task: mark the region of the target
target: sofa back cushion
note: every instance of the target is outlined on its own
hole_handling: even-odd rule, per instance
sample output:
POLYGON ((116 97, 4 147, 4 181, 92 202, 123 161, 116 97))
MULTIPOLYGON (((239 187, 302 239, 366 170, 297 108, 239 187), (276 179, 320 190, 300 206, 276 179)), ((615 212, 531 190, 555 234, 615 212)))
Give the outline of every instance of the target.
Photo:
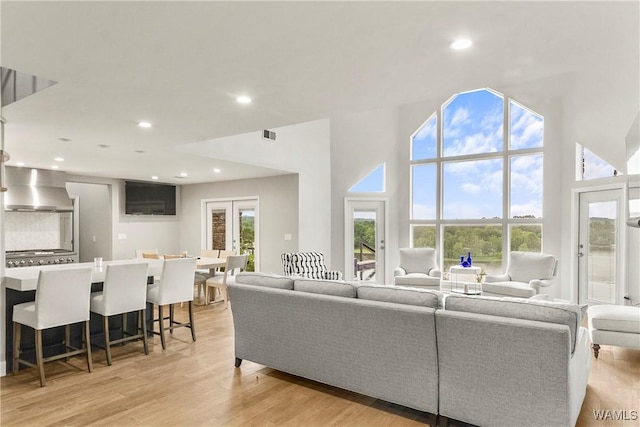
POLYGON ((432 269, 437 267, 436 256, 436 251, 432 248, 399 248, 400 258, 400 266, 405 270, 407 274, 412 273, 427 273, 432 269))
POLYGON ((442 293, 438 291, 423 289, 382 285, 364 284, 357 287, 357 295, 358 299, 381 301, 402 304, 428 307, 436 309, 441 307, 442 297, 442 293))
POLYGON ((294 282, 292 278, 273 274, 257 272, 241 272, 236 275, 235 283, 244 284, 289 290, 293 290, 294 286, 294 282))
POLYGON ((567 303, 555 303, 551 301, 530 300, 515 298, 472 297, 452 294, 447 296, 444 301, 445 310, 466 312, 536 321, 566 325, 570 329, 571 345, 571 353, 575 348, 576 338, 581 322, 581 309, 577 304, 567 303))
POLYGON ((508 267, 508 273, 512 281, 515 281, 527 283, 531 280, 536 279, 551 279, 554 275, 556 264, 556 258, 551 255, 529 252, 524 252, 512 251, 510 255, 508 267))
POLYGON ((341 281, 319 280, 302 278, 294 279, 293 288, 295 291, 312 293, 329 295, 353 298, 357 298, 357 286, 350 283, 341 281))

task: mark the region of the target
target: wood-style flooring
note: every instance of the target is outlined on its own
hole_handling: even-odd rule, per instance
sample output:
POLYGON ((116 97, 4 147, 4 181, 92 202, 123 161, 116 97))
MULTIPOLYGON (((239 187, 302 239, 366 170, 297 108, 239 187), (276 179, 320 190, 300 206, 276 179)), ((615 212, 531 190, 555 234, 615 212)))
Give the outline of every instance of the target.
MULTIPOLYGON (((225 310, 221 304, 196 307, 197 342, 193 343, 188 329, 179 327, 167 341, 167 349, 163 351, 157 336, 151 342, 149 356, 144 355, 141 342, 113 348, 113 366, 106 366, 104 351, 96 349, 93 354, 94 371, 87 374, 84 359, 73 357, 69 363, 59 361, 46 364, 47 387, 40 388, 36 369, 25 369, 15 376, 9 375, 0 379, 0 426, 83 426, 94 425, 117 426, 425 426, 431 421, 428 414, 293 376, 247 361, 238 369, 234 369, 233 327, 230 309, 225 310)), ((640 351, 603 346, 598 360, 593 359, 589 383, 578 426, 639 426, 640 421, 597 421, 592 412, 597 409, 640 411, 640 351)), ((176 309, 177 320, 186 319, 186 307, 176 309)))

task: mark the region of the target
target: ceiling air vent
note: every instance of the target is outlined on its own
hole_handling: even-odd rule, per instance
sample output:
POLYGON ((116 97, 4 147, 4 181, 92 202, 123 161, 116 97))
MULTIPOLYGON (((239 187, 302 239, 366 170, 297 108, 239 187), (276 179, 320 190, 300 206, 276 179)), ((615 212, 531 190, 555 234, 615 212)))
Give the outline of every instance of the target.
POLYGON ((272 131, 267 130, 263 130, 262 138, 265 139, 273 141, 277 140, 276 139, 276 133, 272 131))

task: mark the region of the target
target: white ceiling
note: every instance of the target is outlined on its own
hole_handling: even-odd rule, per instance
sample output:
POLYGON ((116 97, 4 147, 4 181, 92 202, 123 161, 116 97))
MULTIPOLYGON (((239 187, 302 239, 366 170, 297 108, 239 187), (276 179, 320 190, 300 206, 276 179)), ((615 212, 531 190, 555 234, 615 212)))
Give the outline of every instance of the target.
POLYGON ((640 7, 638 1, 528 2, 479 1, 401 2, 241 2, 5 1, 1 1, 1 66, 59 82, 52 87, 1 109, 6 121, 5 148, 11 155, 10 165, 23 160, 28 166, 50 168, 56 155, 66 158, 59 168, 74 174, 145 180, 157 174, 162 182, 189 183, 273 175, 281 171, 186 153, 177 147, 202 141, 232 136, 340 115, 432 99, 446 100, 454 92, 482 87, 504 88, 529 85, 538 97, 561 100, 569 134, 612 163, 624 163, 624 138, 638 111, 640 95, 640 7), (452 51, 447 45, 460 35, 473 39, 474 45, 469 51, 452 51), (235 97, 244 93, 254 98, 251 105, 236 104, 235 97), (140 119, 153 122, 152 130, 135 126, 140 119), (181 172, 188 172, 189 178, 175 178, 181 172), (213 166, 223 170, 214 175, 213 166))

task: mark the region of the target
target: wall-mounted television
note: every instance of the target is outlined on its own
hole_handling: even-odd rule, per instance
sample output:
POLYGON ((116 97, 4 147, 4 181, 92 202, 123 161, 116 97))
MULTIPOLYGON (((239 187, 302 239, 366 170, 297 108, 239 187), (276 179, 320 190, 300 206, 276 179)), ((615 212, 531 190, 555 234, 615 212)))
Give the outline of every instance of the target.
POLYGON ((176 215, 176 187, 172 185, 142 182, 132 181, 125 181, 125 213, 132 215, 176 215))

